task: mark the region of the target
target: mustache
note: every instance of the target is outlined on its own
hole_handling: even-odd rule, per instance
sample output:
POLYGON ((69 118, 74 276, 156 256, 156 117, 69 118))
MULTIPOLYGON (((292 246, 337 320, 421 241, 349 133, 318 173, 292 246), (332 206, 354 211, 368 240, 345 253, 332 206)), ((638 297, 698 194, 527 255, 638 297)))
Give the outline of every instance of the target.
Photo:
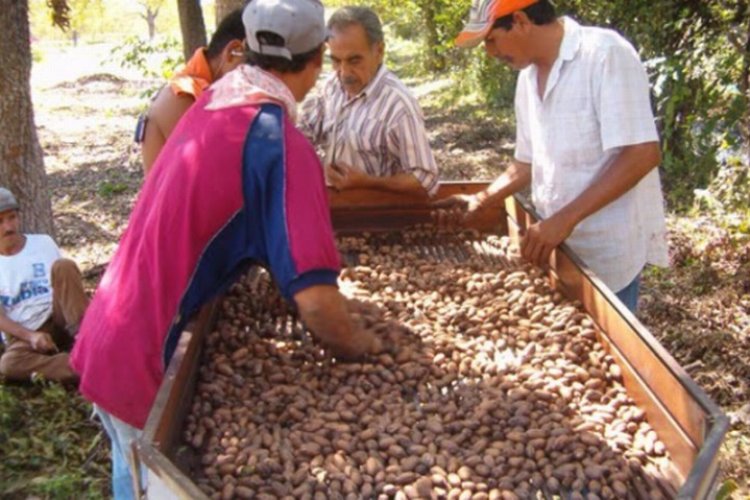
POLYGON ((342 83, 345 85, 351 85, 359 83, 359 80, 355 77, 346 77, 342 78, 342 83))
POLYGON ((16 234, 17 232, 13 230, 8 230, 3 234, 4 238, 6 236, 10 236, 16 234))

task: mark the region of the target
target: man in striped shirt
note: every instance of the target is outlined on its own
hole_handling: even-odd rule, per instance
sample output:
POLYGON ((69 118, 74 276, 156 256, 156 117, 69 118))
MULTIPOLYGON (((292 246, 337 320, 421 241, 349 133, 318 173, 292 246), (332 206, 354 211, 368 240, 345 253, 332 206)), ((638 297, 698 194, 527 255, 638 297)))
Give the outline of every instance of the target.
POLYGON ((329 43, 330 55, 335 73, 326 80, 320 92, 304 103, 300 129, 322 152, 327 181, 335 189, 369 188, 418 195, 435 195, 438 183, 438 171, 425 130, 423 114, 416 100, 403 83, 383 65, 384 41, 382 26, 378 17, 371 9, 364 7, 345 7, 333 13, 328 23, 331 36, 329 43))

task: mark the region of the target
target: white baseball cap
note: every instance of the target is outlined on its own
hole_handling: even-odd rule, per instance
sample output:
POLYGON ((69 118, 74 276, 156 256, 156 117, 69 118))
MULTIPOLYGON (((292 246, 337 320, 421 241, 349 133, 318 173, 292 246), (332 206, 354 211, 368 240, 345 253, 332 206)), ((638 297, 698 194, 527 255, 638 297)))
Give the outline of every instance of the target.
POLYGON ((242 18, 245 28, 247 43, 250 50, 260 54, 280 57, 291 60, 293 56, 309 52, 324 43, 328 37, 328 31, 325 25, 323 4, 318 0, 253 0, 245 8, 242 18), (284 46, 271 45, 259 39, 258 33, 269 32, 280 36, 283 40, 284 46))

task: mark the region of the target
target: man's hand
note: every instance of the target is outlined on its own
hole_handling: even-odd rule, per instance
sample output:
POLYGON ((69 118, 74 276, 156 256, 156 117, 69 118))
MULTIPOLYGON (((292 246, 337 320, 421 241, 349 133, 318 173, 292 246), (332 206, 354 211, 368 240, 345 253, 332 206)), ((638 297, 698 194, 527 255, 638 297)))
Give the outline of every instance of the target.
POLYGON ((328 181, 334 189, 339 190, 351 189, 364 186, 367 175, 360 171, 344 164, 331 164, 326 166, 325 173, 328 181))
POLYGON ((58 349, 50 335, 44 332, 34 332, 29 338, 29 343, 34 351, 46 353, 49 352, 57 352, 58 349))
POLYGON ((436 209, 432 213, 433 219, 438 227, 449 228, 453 228, 463 226, 471 223, 477 216, 480 211, 483 202, 486 196, 483 192, 470 195, 458 194, 435 202, 430 205, 436 209))
POLYGON ((559 212, 548 219, 542 220, 530 226, 522 237, 520 248, 522 257, 528 261, 538 266, 542 266, 548 262, 551 252, 559 245, 564 242, 573 230, 575 226, 574 222, 559 212))
POLYGON ((360 358, 366 354, 379 354, 382 350, 382 341, 369 330, 356 325, 352 331, 351 338, 345 343, 335 344, 331 344, 330 347, 336 357, 345 360, 355 360, 360 358))
POLYGON ((294 296, 302 320, 318 339, 329 348, 336 357, 347 360, 352 360, 358 358, 367 353, 379 353, 382 349, 382 345, 372 332, 364 328, 362 323, 357 315, 349 312, 347 302, 335 286, 327 285, 315 285, 297 292, 294 296))

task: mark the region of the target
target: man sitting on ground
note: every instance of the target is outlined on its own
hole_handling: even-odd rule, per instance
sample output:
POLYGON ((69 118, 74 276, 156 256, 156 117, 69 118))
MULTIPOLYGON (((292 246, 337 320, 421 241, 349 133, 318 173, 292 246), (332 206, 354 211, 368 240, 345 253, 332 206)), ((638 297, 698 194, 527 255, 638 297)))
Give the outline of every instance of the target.
POLYGON ((83 289, 80 272, 73 261, 61 258, 59 249, 50 236, 41 234, 23 234, 20 230, 19 206, 11 191, 0 187, 0 326, 6 346, 5 352, 0 359, 0 374, 10 380, 28 380, 36 373, 49 380, 64 382, 73 382, 78 378, 68 364, 69 353, 60 351, 70 347, 88 303, 88 298, 83 289))
POLYGON ((177 123, 190 106, 196 101, 207 87, 243 62, 245 57, 243 47, 245 34, 241 9, 237 9, 222 19, 207 48, 198 48, 183 70, 174 75, 170 82, 161 89, 152 102, 148 111, 140 117, 135 141, 141 143, 144 175, 148 175, 158 155, 177 123))
POLYGON ((366 188, 421 195, 434 195, 438 187, 438 170, 428 141, 422 112, 417 101, 402 82, 385 67, 383 60, 385 47, 382 26, 377 14, 367 7, 345 7, 335 12, 327 22, 330 33, 329 48, 335 74, 326 81, 320 94, 305 103, 300 124, 301 131, 325 153, 324 163, 328 183, 336 189, 366 188))

